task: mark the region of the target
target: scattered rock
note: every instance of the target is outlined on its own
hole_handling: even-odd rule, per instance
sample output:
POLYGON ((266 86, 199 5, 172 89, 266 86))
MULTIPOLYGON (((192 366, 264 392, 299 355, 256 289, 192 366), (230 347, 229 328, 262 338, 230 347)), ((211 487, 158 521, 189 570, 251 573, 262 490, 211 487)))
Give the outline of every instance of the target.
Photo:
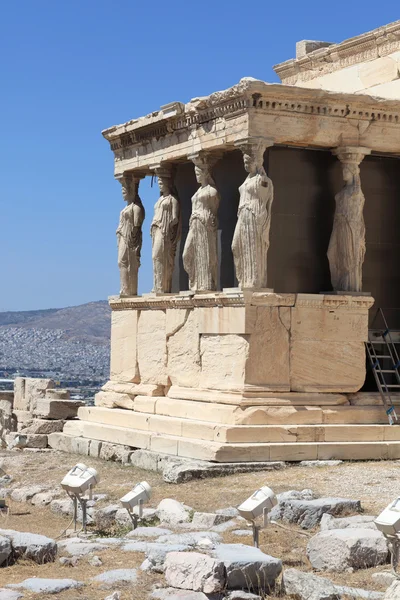
POLYGON ((73 515, 73 504, 71 499, 67 498, 57 499, 51 501, 50 506, 51 511, 56 514, 65 515, 73 515))
POLYGON ((60 493, 56 490, 52 490, 52 491, 43 492, 36 494, 32 497, 31 502, 34 505, 43 507, 49 505, 59 494, 60 493))
POLYGON ((97 529, 101 530, 102 529, 107 529, 113 526, 116 521, 116 515, 120 508, 120 504, 114 504, 97 510, 94 518, 94 522, 97 529))
POLYGON ((212 527, 217 526, 230 520, 230 517, 225 515, 213 513, 209 513, 195 512, 193 516, 192 525, 193 528, 203 529, 207 529, 212 527))
POLYGON ((83 582, 79 582, 72 579, 56 579, 34 578, 29 578, 18 584, 10 584, 8 587, 12 588, 23 589, 33 593, 52 594, 63 592, 64 590, 77 589, 85 585, 83 582))
POLYGON ((174 552, 168 554, 165 561, 165 577, 168 584, 172 587, 206 593, 207 594, 219 592, 224 588, 225 582, 224 566, 223 562, 199 553, 178 553, 174 552))
POLYGON ((47 435, 54 432, 60 432, 63 430, 64 422, 63 420, 49 420, 35 419, 28 423, 20 429, 22 433, 47 435))
POLYGON ((213 556, 224 563, 226 570, 227 580, 226 585, 227 589, 245 589, 250 591, 260 589, 267 590, 273 587, 276 579, 282 570, 282 561, 263 553, 260 549, 242 544, 219 544, 213 552, 213 556))
POLYGON ((181 503, 173 499, 166 498, 161 501, 157 508, 157 516, 162 523, 170 525, 175 526, 181 523, 191 522, 191 517, 193 512, 191 508, 185 506, 181 503))
POLYGON ((164 482, 177 484, 195 479, 202 479, 210 477, 218 477, 230 475, 237 473, 273 470, 280 470, 286 467, 285 463, 281 461, 272 462, 254 463, 230 463, 220 464, 203 461, 185 460, 167 460, 162 462, 162 474, 164 482))
POLYGON ((135 583, 137 579, 137 573, 136 569, 116 569, 114 570, 110 570, 103 573, 92 578, 92 581, 102 584, 102 587, 110 587, 116 584, 135 583))
POLYGON ((13 560, 20 558, 28 559, 32 560, 38 564, 42 564, 54 561, 57 553, 57 545, 55 541, 45 536, 24 532, 19 532, 12 530, 4 530, 0 529, 0 536, 4 536, 10 540, 12 548, 12 554, 13 560))
POLYGON ((388 571, 384 571, 382 572, 374 573, 372 574, 372 578, 377 584, 382 585, 388 587, 397 579, 393 572, 388 571))
MULTIPOLYGON (((133 527, 131 519, 128 514, 127 509, 119 508, 115 515, 115 520, 118 524, 122 526, 133 527)), ((153 524, 158 523, 157 509, 148 508, 144 508, 142 517, 139 520, 140 523, 146 523, 153 524)), ((132 512, 137 515, 138 514, 137 507, 132 512)))
POLYGON ((6 474, 0 477, 0 488, 2 488, 9 485, 13 480, 13 479, 10 475, 6 474))
POLYGON ((343 463, 343 461, 341 460, 310 460, 308 461, 302 461, 300 462, 300 466, 309 467, 333 467, 343 463))
POLYGON ((384 595, 384 600, 399 600, 400 596, 400 580, 396 579, 390 586, 386 591, 384 595))
POLYGON ((340 596, 334 584, 328 579, 317 576, 313 574, 300 571, 296 569, 285 569, 282 580, 285 594, 300 600, 340 600, 340 596))
POLYGON ((96 542, 93 542, 79 538, 68 538, 70 539, 63 540, 59 542, 59 548, 68 554, 72 556, 83 556, 95 552, 101 551, 106 549, 107 545, 96 542))
POLYGON ((80 557, 78 556, 73 556, 71 557, 61 557, 59 560, 60 564, 67 567, 76 567, 80 559, 80 557))
POLYGON ((239 537, 243 537, 252 535, 252 531, 248 529, 249 530, 236 530, 232 532, 232 534, 239 537))
POLYGON ((321 520, 323 514, 328 513, 332 515, 338 515, 353 512, 361 512, 361 504, 359 500, 355 500, 340 498, 323 498, 311 500, 294 500, 292 499, 280 501, 278 505, 271 512, 270 516, 272 520, 280 519, 290 523, 296 523, 304 529, 311 529, 318 525, 321 520))
POLYGON ((348 598, 352 598, 355 600, 382 600, 385 594, 381 592, 370 591, 358 588, 353 588, 345 586, 336 586, 336 590, 337 589, 341 596, 344 596, 348 598))
POLYGON ((157 527, 138 527, 134 530, 133 530, 126 535, 127 538, 158 538, 161 536, 167 536, 173 533, 168 529, 157 527))
MULTIPOLYGON (((107 596, 104 600, 120 600, 120 592, 118 591, 116 591, 111 594, 112 595, 107 596)), ((1 600, 1 597, 0 599, 1 600)))
POLYGON ((357 515, 349 517, 340 518, 336 518, 329 514, 326 513, 322 515, 320 523, 320 527, 321 531, 325 530, 340 529, 355 528, 372 529, 377 530, 374 520, 375 521, 376 517, 368 515, 357 515))
POLYGON ((127 552, 138 552, 145 553, 147 557, 151 552, 161 552, 165 555, 169 552, 180 552, 188 550, 191 548, 189 545, 179 544, 170 544, 154 542, 138 541, 131 541, 123 545, 121 549, 127 552))
POLYGON ((227 521, 214 526, 210 528, 213 532, 222 533, 231 529, 238 527, 240 521, 246 521, 240 517, 236 517, 238 518, 227 520, 227 521))
POLYGON ((283 575, 283 586, 285 594, 300 600, 339 600, 344 596, 357 599, 370 600, 381 600, 384 595, 380 592, 373 592, 361 589, 341 586, 336 585, 328 579, 295 569, 286 569, 283 575))
POLYGON ((187 590, 183 590, 174 588, 164 588, 153 591, 149 598, 152 598, 162 600, 210 600, 214 599, 219 600, 220 595, 206 595, 202 592, 196 592, 187 590))
POLYGON ((0 588, 0 600, 20 600, 24 597, 23 596, 22 594, 16 591, 8 589, 2 588, 0 588))
POLYGON ((89 559, 88 562, 91 566, 95 567, 99 567, 103 565, 102 561, 99 556, 95 555, 89 559))
POLYGON ((0 566, 4 565, 8 560, 12 552, 11 542, 10 542, 9 538, 4 536, 0 536, 0 566))
POLYGON ((237 508, 233 507, 227 507, 229 508, 219 509, 215 510, 216 514, 225 516, 230 518, 234 518, 239 516, 239 512, 237 508))
POLYGON ((387 543, 385 538, 381 532, 370 529, 338 529, 322 531, 311 538, 307 546, 307 555, 314 569, 319 570, 337 571, 340 572, 350 568, 356 569, 373 567, 386 562, 388 551, 387 543))
POLYGON ((48 488, 43 486, 36 485, 34 486, 29 486, 21 488, 14 489, 11 494, 11 500, 18 502, 27 502, 33 498, 37 494, 44 492, 48 490, 48 488))
POLYGON ((195 547, 201 545, 203 545, 206 540, 208 543, 204 545, 214 546, 222 541, 221 537, 218 533, 212 532, 192 532, 190 533, 177 534, 163 535, 156 539, 156 542, 160 544, 170 544, 181 545, 189 547, 195 547))
POLYGON ((262 600, 261 596, 256 595, 252 593, 244 591, 245 590, 235 590, 230 592, 225 596, 224 600, 262 600))

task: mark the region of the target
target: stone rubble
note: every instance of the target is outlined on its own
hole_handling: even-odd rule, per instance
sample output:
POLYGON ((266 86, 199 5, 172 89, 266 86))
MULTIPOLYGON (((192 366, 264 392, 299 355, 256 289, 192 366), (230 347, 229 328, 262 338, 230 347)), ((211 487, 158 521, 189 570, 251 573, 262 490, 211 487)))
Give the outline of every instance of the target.
POLYGON ((282 500, 273 510, 270 515, 272 520, 282 520, 289 523, 295 523, 304 529, 311 529, 315 527, 320 523, 323 514, 328 513, 332 515, 340 515, 353 512, 361 512, 361 504, 359 500, 354 500, 342 498, 332 498, 328 497, 311 500, 298 500, 294 499, 282 500))
POLYGON ((137 573, 136 569, 117 569, 113 570, 106 571, 92 578, 91 580, 97 583, 100 583, 102 587, 106 588, 111 587, 117 584, 135 583, 137 579, 137 573))
POLYGON ((180 553, 172 552, 167 555, 165 562, 165 577, 167 584, 172 587, 206 593, 207 594, 219 592, 223 590, 225 585, 225 575, 223 562, 199 553, 180 553))
POLYGON ((347 517, 340 518, 336 518, 329 514, 325 512, 322 516, 320 523, 320 527, 321 531, 326 530, 339 529, 356 528, 370 529, 377 530, 374 520, 375 521, 376 517, 369 515, 358 515, 347 517))
POLYGON ((38 578, 29 578, 18 584, 9 584, 8 588, 22 589, 32 593, 51 594, 60 593, 67 590, 80 588, 84 586, 84 583, 71 579, 54 579, 38 578))
POLYGON ((55 560, 57 552, 57 545, 55 541, 45 536, 24 532, 20 532, 12 530, 6 530, 0 529, 0 539, 7 538, 11 544, 13 561, 20 559, 20 558, 32 560, 38 564, 42 564, 48 562, 52 562, 55 560))
POLYGON ((387 542, 382 533, 376 530, 359 528, 359 529, 348 528, 346 529, 336 529, 321 531, 310 539, 307 546, 307 555, 313 568, 319 571, 324 570, 342 572, 350 568, 355 569, 363 569, 387 563, 388 547, 387 542))
POLYGON ((328 579, 306 572, 300 571, 296 569, 286 569, 283 574, 282 582, 283 588, 285 594, 298 600, 339 600, 343 597, 347 597, 364 600, 381 600, 385 594, 378 592, 373 592, 361 589, 341 586, 336 585, 328 579))
POLYGON ((226 571, 226 589, 245 589, 250 591, 259 589, 268 590, 273 588, 276 580, 282 570, 282 561, 269 555, 263 553, 260 549, 242 544, 220 544, 213 550, 212 554, 216 559, 224 563, 226 571))

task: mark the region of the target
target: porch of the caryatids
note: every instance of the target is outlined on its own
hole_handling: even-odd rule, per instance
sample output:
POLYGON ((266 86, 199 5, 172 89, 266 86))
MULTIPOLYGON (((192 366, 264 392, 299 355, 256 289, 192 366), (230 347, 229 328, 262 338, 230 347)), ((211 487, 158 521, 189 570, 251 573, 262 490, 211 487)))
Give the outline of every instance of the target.
POLYGON ((189 231, 187 236, 183 253, 183 266, 189 277, 189 288, 193 291, 212 291, 217 289, 218 279, 218 210, 220 202, 220 196, 213 179, 211 170, 216 161, 220 158, 220 154, 212 154, 204 152, 199 152, 188 157, 194 162, 196 180, 201 185, 192 198, 192 210, 189 225, 189 231))
POLYGON ((157 175, 160 192, 160 197, 155 204, 153 220, 151 226, 153 273, 153 293, 171 293, 172 281, 177 245, 181 235, 181 214, 179 201, 173 185, 173 169, 172 165, 158 165, 154 167, 154 173, 157 175))
POLYGON ((136 296, 138 291, 138 272, 140 265, 140 261, 142 242, 142 226, 145 216, 145 211, 138 192, 140 180, 145 176, 131 172, 127 172, 118 178, 122 186, 122 195, 127 205, 121 212, 119 223, 116 233, 117 237, 118 251, 118 264, 120 272, 120 296, 136 296))
POLYGON ((362 270, 366 248, 365 239, 365 227, 363 215, 363 211, 365 200, 361 185, 360 170, 360 164, 366 155, 370 154, 370 149, 359 147, 340 147, 332 151, 341 162, 344 182, 344 187, 335 197, 336 206, 332 232, 327 253, 330 269, 333 291, 362 292, 362 270))
POLYGON ((272 204, 274 196, 273 183, 267 175, 263 165, 265 149, 273 145, 273 141, 262 137, 252 137, 237 141, 235 145, 242 149, 245 170, 249 174, 239 189, 240 197, 237 222, 233 238, 232 246, 236 275, 240 288, 244 289, 248 288, 259 289, 267 288, 267 257, 269 246, 272 204))

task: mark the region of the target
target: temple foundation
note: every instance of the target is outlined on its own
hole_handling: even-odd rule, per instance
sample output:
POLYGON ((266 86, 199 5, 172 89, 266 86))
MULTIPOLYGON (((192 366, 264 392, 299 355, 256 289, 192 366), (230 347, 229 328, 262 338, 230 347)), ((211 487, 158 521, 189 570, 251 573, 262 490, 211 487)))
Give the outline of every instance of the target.
POLYGON ((112 297, 112 358, 111 379, 95 397, 95 407, 80 407, 78 423, 69 425, 64 434, 186 458, 220 462, 272 461, 279 460, 295 461, 332 458, 351 459, 400 458, 400 428, 388 426, 384 407, 356 393, 363 384, 365 376, 365 342, 368 330, 368 311, 373 303, 372 297, 307 294, 276 294, 269 292, 241 292, 237 290, 212 294, 153 296, 129 298, 112 297))

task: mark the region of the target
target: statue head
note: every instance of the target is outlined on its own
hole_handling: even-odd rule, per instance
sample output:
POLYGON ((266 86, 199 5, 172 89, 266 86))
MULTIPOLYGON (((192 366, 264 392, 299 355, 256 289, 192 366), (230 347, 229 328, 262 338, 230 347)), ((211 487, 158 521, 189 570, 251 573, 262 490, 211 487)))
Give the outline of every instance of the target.
POLYGON ((140 178, 131 173, 125 173, 119 180, 122 186, 122 194, 124 201, 130 204, 135 201, 135 200, 138 195, 138 190, 139 186, 140 178))
POLYGON ((195 175, 197 182, 203 187, 208 185, 215 186, 215 183, 212 176, 211 171, 212 164, 213 160, 209 155, 200 154, 191 157, 192 162, 194 163, 194 167, 195 175))
POLYGON ((265 143, 261 141, 260 142, 248 143, 242 147, 243 155, 244 167, 247 172, 252 175, 265 173, 263 165, 264 156, 265 148, 265 143))
POLYGON ((166 196, 171 194, 173 180, 172 182, 172 172, 170 168, 164 167, 160 167, 155 170, 156 176, 157 174, 159 188, 161 195, 166 196))

